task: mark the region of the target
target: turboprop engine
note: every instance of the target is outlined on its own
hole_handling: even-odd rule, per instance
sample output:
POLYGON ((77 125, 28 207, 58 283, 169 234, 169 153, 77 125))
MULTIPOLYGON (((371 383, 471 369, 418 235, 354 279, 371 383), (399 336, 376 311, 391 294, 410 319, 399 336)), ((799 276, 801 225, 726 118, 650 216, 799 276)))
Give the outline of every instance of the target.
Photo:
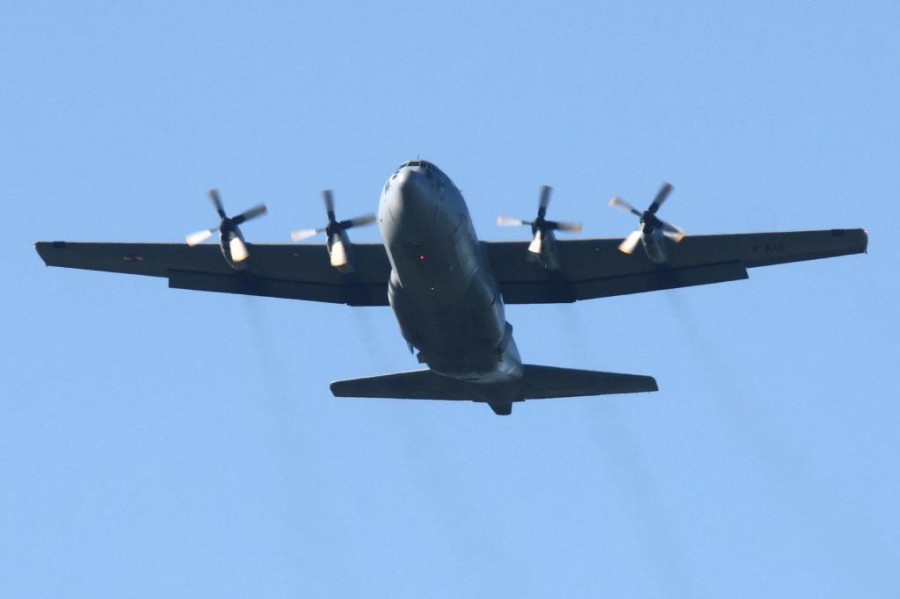
POLYGON ((610 205, 631 213, 639 217, 640 221, 639 227, 627 236, 617 248, 624 253, 631 254, 640 240, 648 258, 656 264, 664 264, 668 262, 667 247, 667 240, 679 243, 685 236, 684 231, 676 226, 661 220, 656 214, 673 188, 671 184, 664 183, 648 209, 642 212, 638 210, 620 198, 615 196, 610 201, 610 205))
POLYGON ((220 237, 220 246, 226 262, 234 269, 241 270, 247 267, 250 254, 238 225, 240 225, 267 212, 266 204, 260 204, 234 217, 228 217, 225 211, 217 190, 212 188, 209 192, 209 197, 221 220, 219 226, 187 235, 185 240, 189 246, 194 246, 206 240, 218 230, 220 237))
POLYGON ((318 229, 297 230, 291 232, 291 240, 296 241, 307 239, 324 232, 327 238, 326 244, 330 259, 331 266, 344 273, 353 272, 352 244, 346 231, 351 228, 368 225, 376 221, 375 214, 369 214, 346 220, 340 221, 336 220, 334 202, 331 190, 323 190, 323 197, 328 219, 326 226, 318 229))
POLYGON ((532 221, 527 221, 520 219, 507 217, 502 215, 498 216, 497 222, 498 226, 530 226, 532 230, 532 240, 528 247, 529 254, 537 259, 546 270, 559 270, 560 264, 557 247, 558 246, 554 231, 560 231, 577 233, 582 231, 582 224, 578 222, 566 222, 550 221, 545 218, 552 188, 546 185, 542 186, 537 217, 532 221))

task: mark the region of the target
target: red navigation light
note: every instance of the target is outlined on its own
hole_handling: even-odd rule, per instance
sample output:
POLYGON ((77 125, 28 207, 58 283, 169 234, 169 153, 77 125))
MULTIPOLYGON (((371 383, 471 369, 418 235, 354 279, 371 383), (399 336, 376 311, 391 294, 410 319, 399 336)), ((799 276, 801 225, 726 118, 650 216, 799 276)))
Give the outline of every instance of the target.
POLYGON ((426 260, 426 256, 423 254, 421 254, 416 258, 420 261, 424 261, 426 260))

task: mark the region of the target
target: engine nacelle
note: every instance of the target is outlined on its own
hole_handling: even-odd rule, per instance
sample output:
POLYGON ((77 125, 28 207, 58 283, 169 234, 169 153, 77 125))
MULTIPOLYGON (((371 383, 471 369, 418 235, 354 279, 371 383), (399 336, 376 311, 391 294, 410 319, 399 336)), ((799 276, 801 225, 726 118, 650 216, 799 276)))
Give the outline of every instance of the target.
POLYGON ((249 251, 243 238, 239 230, 235 225, 231 227, 222 227, 220 238, 220 246, 223 256, 230 267, 236 270, 243 270, 247 268, 249 264, 249 251))
POLYGON ((662 230, 658 228, 654 228, 649 231, 645 229, 641 237, 641 241, 648 259, 655 264, 664 264, 668 263, 667 247, 668 243, 665 235, 662 230))
POLYGON ((546 219, 546 214, 549 203, 552 188, 548 186, 542 186, 538 212, 534 221, 526 221, 521 219, 498 216, 497 224, 501 226, 517 226, 526 225, 531 227, 532 233, 532 240, 528 247, 529 256, 531 260, 537 260, 546 270, 555 271, 559 269, 560 263, 558 252, 558 244, 553 231, 561 231, 575 233, 581 232, 582 226, 580 222, 568 222, 554 221, 546 219))
POLYGON ((186 243, 191 247, 203 242, 218 230, 220 248, 227 265, 236 270, 247 269, 249 257, 249 250, 238 226, 239 225, 263 215, 267 212, 266 204, 259 204, 233 217, 228 217, 216 189, 210 189, 209 196, 211 201, 220 218, 220 222, 218 227, 195 232, 186 236, 186 243))
POLYGON ((538 231, 528 248, 530 252, 546 270, 554 271, 559 270, 560 266, 559 252, 558 249, 559 243, 552 231, 546 231, 542 232, 538 231))
POLYGON ((610 201, 610 206, 616 207, 639 217, 640 221, 640 227, 628 235, 617 248, 625 254, 631 254, 640 240, 647 256, 650 261, 659 265, 668 263, 668 240, 678 243, 685 237, 685 233, 680 228, 662 220, 656 215, 658 210, 672 190, 671 184, 664 183, 648 209, 642 212, 638 210, 620 198, 615 196, 610 201))
POLYGON ((353 256, 352 245, 346 231, 340 230, 328 236, 326 245, 330 258, 330 262, 332 266, 342 273, 350 273, 354 272, 353 263, 353 256))

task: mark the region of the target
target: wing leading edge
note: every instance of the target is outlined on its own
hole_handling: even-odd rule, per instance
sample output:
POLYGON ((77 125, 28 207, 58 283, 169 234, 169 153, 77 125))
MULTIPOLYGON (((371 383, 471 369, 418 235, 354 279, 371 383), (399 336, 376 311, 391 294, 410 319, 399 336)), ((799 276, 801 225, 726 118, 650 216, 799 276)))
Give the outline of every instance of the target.
POLYGON ((861 253, 867 250, 868 235, 864 229, 835 229, 831 230, 768 233, 704 235, 689 236, 670 249, 669 264, 662 266, 653 264, 640 249, 629 256, 617 250, 620 238, 559 241, 560 271, 547 271, 538 264, 527 260, 527 242, 482 242, 506 303, 560 303, 650 291, 738 280, 748 278, 748 268, 861 253))

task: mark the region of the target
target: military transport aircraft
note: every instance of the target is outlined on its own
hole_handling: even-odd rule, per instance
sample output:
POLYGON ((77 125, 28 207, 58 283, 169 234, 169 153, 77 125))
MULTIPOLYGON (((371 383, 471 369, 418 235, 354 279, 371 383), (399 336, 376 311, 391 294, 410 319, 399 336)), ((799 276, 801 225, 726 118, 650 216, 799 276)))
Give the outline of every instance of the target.
POLYGON ((530 221, 499 216, 498 225, 531 227, 530 241, 479 242, 461 192, 436 165, 421 159, 401 164, 382 187, 377 220, 383 242, 351 244, 347 230, 375 221, 375 215, 337 221, 331 192, 324 192, 328 223, 322 228, 292 232, 295 242, 324 232, 325 244, 255 244, 245 242, 238 225, 266 212, 264 204, 229 218, 215 190, 209 193, 221 221, 217 227, 187 236, 187 243, 106 243, 38 242, 35 247, 46 265, 164 277, 172 288, 211 291, 347 304, 351 306, 391 306, 404 339, 428 369, 332 382, 334 396, 458 400, 487 403, 497 415, 510 415, 513 403, 532 399, 657 391, 653 377, 522 364, 503 305, 508 304, 557 303, 745 279, 748 268, 859 253, 867 249, 867 233, 861 229, 689 236, 656 215, 672 188, 666 183, 645 212, 615 197, 610 203, 639 217, 641 225, 624 239, 557 240, 555 232, 578 232, 582 225, 546 219, 551 188, 543 187, 536 217, 530 221), (218 232, 221 247, 199 243, 218 232))

